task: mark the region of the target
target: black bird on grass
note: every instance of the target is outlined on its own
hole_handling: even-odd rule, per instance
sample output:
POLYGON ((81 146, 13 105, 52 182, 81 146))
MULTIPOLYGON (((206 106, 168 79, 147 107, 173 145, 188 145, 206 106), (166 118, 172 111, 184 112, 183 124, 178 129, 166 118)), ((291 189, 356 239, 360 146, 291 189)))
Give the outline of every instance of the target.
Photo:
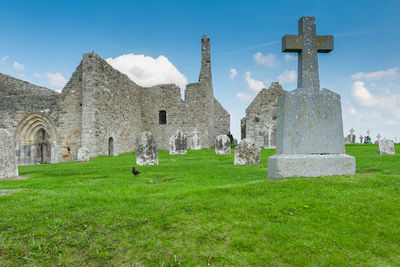
POLYGON ((139 174, 140 172, 138 170, 137 171, 133 165, 132 172, 135 176, 139 174))

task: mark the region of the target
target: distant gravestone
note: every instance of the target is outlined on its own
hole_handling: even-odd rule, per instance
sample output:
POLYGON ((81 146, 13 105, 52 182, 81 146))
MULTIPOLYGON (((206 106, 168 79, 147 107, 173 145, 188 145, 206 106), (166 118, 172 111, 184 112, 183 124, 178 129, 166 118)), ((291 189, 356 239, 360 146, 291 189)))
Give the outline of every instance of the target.
POLYGON ((394 142, 395 141, 384 138, 384 139, 379 141, 378 144, 378 153, 381 154, 395 154, 395 151, 394 142))
POLYGON ((13 140, 8 131, 4 129, 0 129, 0 178, 6 178, 17 177, 18 175, 18 171, 16 159, 15 149, 15 145, 13 140))
POLYGON ((169 154, 173 155, 174 154, 186 154, 187 152, 187 139, 186 135, 184 135, 182 131, 179 130, 170 138, 169 143, 169 154))
POLYGON ((379 144, 379 143, 381 140, 381 136, 378 132, 377 136, 377 140, 373 143, 378 144, 379 144))
POLYGON ((237 139, 233 139, 232 143, 233 145, 237 145, 238 144, 238 140, 237 139))
POLYGON ((78 162, 88 162, 89 160, 89 151, 86 147, 82 147, 78 149, 78 151, 77 158, 78 162))
POLYGON ((256 144, 249 139, 245 138, 246 139, 242 139, 238 146, 235 148, 234 157, 234 164, 237 165, 256 165, 260 163, 260 156, 261 150, 260 148, 256 146, 256 144))
POLYGON ((355 158, 345 154, 345 150, 343 134, 343 126, 340 95, 324 88, 320 88, 318 68, 318 61, 317 52, 327 53, 333 50, 333 36, 316 36, 315 17, 302 17, 299 21, 299 35, 285 35, 282 39, 282 52, 298 52, 298 88, 281 96, 279 100, 276 154, 268 158, 268 177, 274 179, 282 177, 304 177, 338 175, 347 175, 355 173, 355 158))
POLYGON ((360 143, 363 143, 363 136, 361 134, 359 138, 360 138, 360 143))
POLYGON ((135 148, 136 164, 139 165, 158 165, 158 152, 155 138, 151 132, 143 132, 136 138, 135 143, 135 148))
POLYGON ((218 155, 227 154, 231 154, 231 145, 229 137, 226 135, 219 135, 216 137, 215 146, 215 153, 218 155))
POLYGON ((196 130, 194 130, 190 138, 190 146, 192 150, 197 150, 201 149, 201 140, 198 134, 198 131, 196 130))

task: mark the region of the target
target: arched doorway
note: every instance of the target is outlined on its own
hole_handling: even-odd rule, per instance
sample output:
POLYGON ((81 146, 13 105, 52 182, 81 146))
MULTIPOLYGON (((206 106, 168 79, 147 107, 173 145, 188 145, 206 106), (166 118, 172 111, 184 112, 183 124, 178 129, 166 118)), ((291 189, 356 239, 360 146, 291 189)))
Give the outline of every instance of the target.
POLYGON ((56 140, 55 129, 50 121, 47 117, 37 113, 32 113, 24 118, 18 125, 15 136, 17 161, 19 165, 25 165, 41 163, 50 163, 57 162, 56 157, 56 140))
POLYGON ((109 156, 113 156, 114 152, 114 141, 112 137, 110 137, 108 141, 108 154, 109 156))

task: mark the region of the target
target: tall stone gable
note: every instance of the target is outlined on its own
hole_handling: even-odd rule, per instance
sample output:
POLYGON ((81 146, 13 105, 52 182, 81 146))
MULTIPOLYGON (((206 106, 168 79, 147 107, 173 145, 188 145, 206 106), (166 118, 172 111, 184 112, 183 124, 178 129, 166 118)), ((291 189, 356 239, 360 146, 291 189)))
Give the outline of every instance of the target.
POLYGON ((216 135, 225 134, 230 130, 230 115, 214 97, 211 72, 210 41, 209 36, 203 36, 201 43, 201 68, 198 82, 186 85, 185 100, 181 98, 180 88, 174 84, 162 84, 147 88, 137 85, 125 75, 111 67, 108 63, 95 53, 84 54, 82 60, 61 93, 20 80, 0 73, 0 128, 6 129, 15 139, 18 164, 52 163, 76 160, 79 148, 86 147, 91 158, 101 155, 116 155, 135 150, 135 139, 142 131, 151 131, 154 135, 159 149, 168 149, 168 140, 178 129, 188 136, 194 131, 197 131, 203 148, 213 146, 216 135))
POLYGON ((278 82, 272 82, 270 87, 268 89, 264 88, 260 91, 246 110, 246 116, 241 121, 241 139, 248 138, 252 140, 256 145, 257 147, 274 148, 276 145, 276 137, 278 104, 278 100, 281 95, 286 94, 282 87, 278 82))

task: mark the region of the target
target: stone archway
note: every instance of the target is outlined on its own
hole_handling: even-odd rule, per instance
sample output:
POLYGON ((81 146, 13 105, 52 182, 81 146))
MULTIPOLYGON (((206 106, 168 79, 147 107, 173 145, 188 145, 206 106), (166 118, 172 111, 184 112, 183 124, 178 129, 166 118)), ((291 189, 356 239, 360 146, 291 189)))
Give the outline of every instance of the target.
POLYGON ((49 119, 45 116, 38 113, 32 113, 24 118, 19 124, 15 136, 17 161, 19 165, 25 165, 41 163, 53 163, 57 162, 56 147, 56 135, 55 128, 49 119))

